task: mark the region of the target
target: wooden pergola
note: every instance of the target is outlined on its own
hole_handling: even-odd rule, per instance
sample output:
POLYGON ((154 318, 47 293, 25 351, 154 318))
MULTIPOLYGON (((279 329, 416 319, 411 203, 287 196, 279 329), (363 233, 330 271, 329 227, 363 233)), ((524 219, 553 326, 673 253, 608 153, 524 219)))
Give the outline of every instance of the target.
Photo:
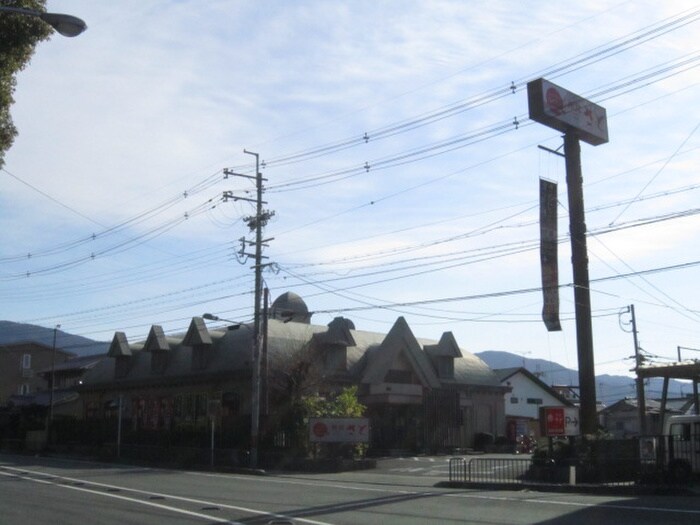
POLYGON ((675 379, 688 380, 692 381, 693 389, 694 412, 696 415, 700 414, 700 399, 698 393, 698 385, 700 382, 700 360, 687 360, 666 364, 656 364, 644 366, 640 366, 635 369, 638 379, 642 381, 648 378, 663 378, 663 384, 662 397, 660 411, 660 420, 662 426, 666 413, 666 407, 668 395, 668 388, 670 379, 675 379))

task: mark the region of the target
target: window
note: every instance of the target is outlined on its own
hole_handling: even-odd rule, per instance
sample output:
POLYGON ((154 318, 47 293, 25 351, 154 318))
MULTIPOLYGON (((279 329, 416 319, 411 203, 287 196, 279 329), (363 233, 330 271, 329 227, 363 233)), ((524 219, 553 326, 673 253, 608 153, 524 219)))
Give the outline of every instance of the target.
POLYGON ((670 428, 670 432, 673 437, 673 441, 690 441, 691 432, 690 434, 691 427, 689 423, 673 423, 670 428))
POLYGON ((454 361, 453 357, 449 356, 441 356, 437 358, 438 370, 438 376, 441 378, 447 378, 449 379, 454 378, 454 361))
POLYGON ((30 392, 30 386, 28 383, 24 383, 19 386, 18 391, 19 395, 28 395, 30 392))
POLYGON ((543 400, 540 398, 527 398, 527 404, 538 405, 539 405, 543 404, 543 400))
POLYGON ((23 354, 22 363, 22 368, 25 369, 30 369, 31 367, 31 358, 32 358, 31 354, 23 354))
POLYGON ((519 403, 519 399, 516 397, 511 397, 510 399, 510 403, 513 404, 517 404, 519 403))

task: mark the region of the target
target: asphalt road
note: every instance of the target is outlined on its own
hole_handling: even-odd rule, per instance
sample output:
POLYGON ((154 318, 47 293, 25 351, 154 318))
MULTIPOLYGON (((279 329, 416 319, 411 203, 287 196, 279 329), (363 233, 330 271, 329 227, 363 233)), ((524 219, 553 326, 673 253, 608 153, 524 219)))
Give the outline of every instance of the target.
POLYGON ((335 474, 295 475, 245 475, 166 470, 55 459, 0 455, 0 525, 146 524, 252 524, 285 523, 322 525, 329 524, 396 524, 459 523, 489 525, 510 524, 572 525, 593 523, 597 525, 700 524, 700 498, 685 496, 658 496, 630 497, 514 491, 458 490, 433 487, 437 480, 446 479, 440 475, 447 458, 423 458, 381 461, 378 470, 335 474), (395 470, 421 467, 421 471, 395 470))

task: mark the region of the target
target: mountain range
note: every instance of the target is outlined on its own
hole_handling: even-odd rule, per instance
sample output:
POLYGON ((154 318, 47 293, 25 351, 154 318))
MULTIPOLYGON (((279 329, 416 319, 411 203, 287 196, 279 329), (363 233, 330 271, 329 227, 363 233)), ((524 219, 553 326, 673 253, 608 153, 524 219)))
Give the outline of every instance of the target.
MULTIPOLYGON (((0 321, 0 345, 4 345, 25 342, 36 342, 50 347, 53 345, 54 329, 30 324, 18 323, 7 321, 0 321)), ((101 342, 80 336, 71 334, 58 329, 56 331, 56 348, 70 352, 80 356, 103 354, 108 351, 110 342, 101 342)))
MULTIPOLYGON (((578 385, 578 372, 548 360, 528 358, 514 353, 503 351, 483 351, 475 354, 493 369, 524 367, 549 385, 578 385)), ((30 324, 0 321, 0 345, 33 341, 49 346, 53 346, 54 329, 30 324)), ((636 397, 635 378, 628 376, 617 376, 604 374, 596 376, 597 397, 604 405, 609 405, 625 397, 636 397)), ((56 347, 73 353, 79 356, 102 354, 107 352, 110 344, 71 334, 58 329, 56 333, 56 347)), ((651 399, 661 397, 663 379, 653 378, 646 381, 646 396, 651 399)), ((669 397, 684 397, 683 389, 688 390, 688 384, 672 379, 669 383, 669 397)))

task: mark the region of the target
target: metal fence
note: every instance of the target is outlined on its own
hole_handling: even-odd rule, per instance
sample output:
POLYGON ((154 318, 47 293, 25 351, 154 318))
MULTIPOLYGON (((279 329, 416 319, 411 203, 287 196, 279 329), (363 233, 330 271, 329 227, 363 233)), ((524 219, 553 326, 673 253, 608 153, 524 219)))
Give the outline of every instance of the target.
POLYGON ((476 458, 454 457, 449 460, 449 480, 453 482, 498 484, 499 485, 528 485, 545 484, 568 485, 589 485, 613 487, 631 487, 643 485, 671 486, 679 482, 654 464, 645 463, 638 460, 608 460, 591 464, 567 462, 541 458, 476 458))
POLYGON ((462 457, 454 457, 449 460, 449 481, 454 481, 478 483, 519 484, 523 483, 532 467, 532 460, 527 458, 472 458, 468 460, 462 457))

